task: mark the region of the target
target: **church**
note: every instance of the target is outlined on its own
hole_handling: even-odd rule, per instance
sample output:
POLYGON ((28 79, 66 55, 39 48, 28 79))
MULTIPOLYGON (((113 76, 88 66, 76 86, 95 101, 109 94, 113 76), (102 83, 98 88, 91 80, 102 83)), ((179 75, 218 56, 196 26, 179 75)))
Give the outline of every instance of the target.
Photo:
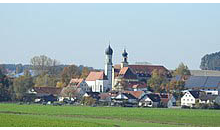
POLYGON ((168 69, 167 70, 164 66, 156 65, 137 65, 139 64, 130 65, 128 61, 128 54, 125 48, 123 52, 122 53, 122 60, 120 64, 115 64, 114 66, 112 62, 113 50, 110 45, 109 45, 105 51, 105 67, 104 71, 96 72, 90 72, 90 73, 86 79, 86 82, 93 92, 107 92, 113 90, 118 91, 123 88, 123 91, 126 87, 126 90, 133 91, 142 91, 147 90, 147 81, 151 76, 152 73, 155 69, 163 73, 167 77, 171 76, 171 75, 168 69), (122 84, 125 83, 127 84, 122 84))

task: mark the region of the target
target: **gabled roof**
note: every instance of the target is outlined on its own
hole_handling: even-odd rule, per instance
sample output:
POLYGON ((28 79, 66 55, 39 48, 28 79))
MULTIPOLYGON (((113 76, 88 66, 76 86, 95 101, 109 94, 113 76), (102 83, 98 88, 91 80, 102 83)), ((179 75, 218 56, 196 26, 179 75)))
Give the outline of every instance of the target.
POLYGON ((119 75, 120 76, 123 78, 128 79, 137 79, 137 75, 128 67, 124 67, 120 70, 119 75))
MULTIPOLYGON (((163 66, 157 65, 128 65, 128 69, 129 68, 134 72, 132 73, 138 74, 142 74, 151 75, 153 70, 156 69, 156 70, 160 70, 165 73, 169 72, 170 71, 163 66)), ((114 70, 117 74, 118 72, 118 71, 122 69, 120 65, 121 64, 117 64, 115 65, 114 66, 114 70)))
POLYGON ((127 93, 123 93, 124 96, 125 94, 125 96, 129 98, 127 99, 138 99, 136 97, 131 94, 127 93))
POLYGON ((50 87, 35 87, 33 88, 36 93, 37 91, 37 94, 48 94, 59 95, 62 90, 62 88, 50 87))
POLYGON ((154 102, 160 102, 160 98, 158 94, 147 94, 148 97, 154 102))
POLYGON ((151 94, 146 94, 139 100, 141 101, 146 99, 147 97, 154 102, 160 102, 160 96, 157 94, 149 93, 151 94))
POLYGON ((220 76, 190 76, 188 80, 186 80, 185 85, 186 88, 193 88, 197 87, 202 88, 218 88, 216 87, 220 86, 220 76))
POLYGON ((80 85, 84 80, 85 79, 83 79, 71 79, 70 83, 68 84, 75 84, 78 88, 80 85))
POLYGON ((114 98, 117 99, 138 99, 136 97, 131 94, 127 93, 121 93, 117 94, 118 95, 114 98))
POLYGON ((107 78, 104 73, 103 71, 99 72, 90 72, 86 79, 86 81, 90 81, 103 80, 107 80, 107 78))
POLYGON ((167 70, 164 66, 156 65, 129 65, 129 69, 130 67, 135 73, 139 73, 152 74, 152 72, 154 69, 163 71, 164 72, 169 72, 168 69, 167 70))
POLYGON ((143 91, 124 91, 124 93, 128 93, 132 95, 138 99, 139 99, 143 96, 145 92, 143 91))
POLYGON ((91 97, 96 99, 100 99, 99 93, 100 94, 99 92, 87 92, 84 94, 86 94, 91 97))
POLYGON ((201 91, 189 91, 192 96, 197 99, 198 97, 199 99, 200 92, 201 91))
POLYGON ((100 100, 105 100, 112 97, 111 96, 109 93, 100 93, 99 96, 100 96, 100 100))
POLYGON ((200 95, 199 98, 201 101, 207 101, 208 100, 212 101, 216 99, 217 95, 200 95))

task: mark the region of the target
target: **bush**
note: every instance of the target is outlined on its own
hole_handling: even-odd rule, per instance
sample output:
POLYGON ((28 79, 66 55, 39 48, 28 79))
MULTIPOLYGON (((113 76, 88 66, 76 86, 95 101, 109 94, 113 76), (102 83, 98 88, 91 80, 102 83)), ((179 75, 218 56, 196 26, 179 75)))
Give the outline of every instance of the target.
POLYGON ((182 105, 184 106, 181 106, 182 109, 190 109, 190 106, 182 105))
POLYGON ((86 105, 90 105, 90 106, 95 104, 96 102, 96 100, 91 97, 83 97, 82 101, 81 99, 81 104, 86 105))

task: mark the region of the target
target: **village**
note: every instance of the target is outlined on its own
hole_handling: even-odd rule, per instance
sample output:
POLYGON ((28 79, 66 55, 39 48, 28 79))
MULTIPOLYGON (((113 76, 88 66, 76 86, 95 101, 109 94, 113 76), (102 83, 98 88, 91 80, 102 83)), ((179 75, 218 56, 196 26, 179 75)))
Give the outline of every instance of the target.
POLYGON ((122 63, 113 65, 112 61, 113 51, 110 44, 105 51, 105 67, 104 71, 91 71, 85 79, 81 78, 72 78, 67 86, 63 88, 51 87, 36 87, 29 89, 27 93, 35 95, 34 103, 37 103, 45 105, 63 105, 67 104, 72 105, 101 106, 110 106, 133 107, 176 108, 187 108, 218 109, 220 105, 220 72, 207 70, 190 70, 190 75, 179 75, 171 76, 173 72, 161 65, 137 64, 129 64, 128 59, 128 54, 125 48, 122 54, 122 63), (150 88, 156 84, 149 85, 150 78, 154 76, 156 71, 160 75, 165 76, 169 83, 164 85, 164 89, 160 89, 156 91, 150 88))

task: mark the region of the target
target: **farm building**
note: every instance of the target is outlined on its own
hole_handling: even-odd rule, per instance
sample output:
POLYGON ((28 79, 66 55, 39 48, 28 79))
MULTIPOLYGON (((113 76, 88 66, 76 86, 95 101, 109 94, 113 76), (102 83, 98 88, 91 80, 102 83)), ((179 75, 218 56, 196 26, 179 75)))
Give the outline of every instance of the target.
POLYGON ((208 94, 214 95, 218 95, 218 91, 220 91, 219 88, 220 90, 220 76, 190 76, 188 80, 186 80, 185 84, 185 88, 189 90, 198 90, 206 92, 208 94))

